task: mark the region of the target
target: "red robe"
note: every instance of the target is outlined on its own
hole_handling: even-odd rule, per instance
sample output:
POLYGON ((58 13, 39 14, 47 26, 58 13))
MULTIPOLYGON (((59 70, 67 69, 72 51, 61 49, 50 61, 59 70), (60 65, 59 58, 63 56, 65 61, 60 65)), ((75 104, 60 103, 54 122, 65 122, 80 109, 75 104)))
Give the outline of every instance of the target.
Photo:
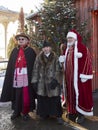
POLYGON ((72 114, 78 112, 84 115, 89 116, 93 115, 93 105, 92 90, 92 86, 91 79, 93 78, 92 71, 92 63, 90 54, 88 50, 83 44, 76 42, 75 41, 75 45, 73 47, 69 48, 68 46, 65 52, 65 66, 64 64, 65 70, 66 86, 67 92, 67 96, 68 112, 72 114), (85 81, 81 81, 84 80, 85 78, 85 81))
POLYGON ((24 52, 24 50, 21 46, 20 48, 16 62, 15 69, 16 67, 16 70, 14 82, 16 83, 15 87, 17 88, 22 87, 23 89, 22 88, 23 95, 22 100, 23 98, 23 102, 21 103, 23 103, 22 112, 24 114, 28 114, 30 107, 30 99, 29 95, 28 82, 27 72, 23 73, 25 72, 21 72, 23 68, 26 70, 27 70, 27 64, 24 52), (21 75, 17 74, 20 73, 21 73, 21 75), (18 71, 19 68, 19 73, 18 71))

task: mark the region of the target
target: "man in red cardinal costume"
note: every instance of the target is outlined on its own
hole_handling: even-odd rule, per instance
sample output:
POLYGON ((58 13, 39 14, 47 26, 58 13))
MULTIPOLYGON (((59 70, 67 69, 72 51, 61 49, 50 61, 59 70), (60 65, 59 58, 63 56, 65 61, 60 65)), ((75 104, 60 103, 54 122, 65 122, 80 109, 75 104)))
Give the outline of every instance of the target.
POLYGON ((35 109, 35 100, 34 98, 35 94, 33 88, 31 84, 31 80, 32 72, 33 67, 36 56, 36 54, 34 50, 29 46, 30 40, 29 36, 27 34, 21 33, 17 35, 16 34, 15 38, 18 42, 18 46, 13 49, 9 59, 7 68, 5 78, 1 95, 1 97, 0 101, 3 102, 11 101, 12 103, 12 108, 14 111, 11 117, 12 120, 17 119, 15 118, 19 117, 22 113, 24 121, 25 120, 27 120, 29 116, 28 117, 28 113, 34 109, 35 109))
POLYGON ((92 89, 92 85, 91 81, 93 77, 92 72, 92 62, 90 53, 87 47, 83 44, 82 45, 81 36, 74 30, 70 31, 69 31, 67 35, 67 47, 64 53, 64 55, 62 55, 59 57, 59 61, 60 63, 64 63, 64 69, 66 86, 67 96, 67 102, 66 100, 68 107, 68 114, 65 116, 69 118, 69 119, 78 123, 80 123, 84 121, 84 116, 93 116, 93 106, 92 89))

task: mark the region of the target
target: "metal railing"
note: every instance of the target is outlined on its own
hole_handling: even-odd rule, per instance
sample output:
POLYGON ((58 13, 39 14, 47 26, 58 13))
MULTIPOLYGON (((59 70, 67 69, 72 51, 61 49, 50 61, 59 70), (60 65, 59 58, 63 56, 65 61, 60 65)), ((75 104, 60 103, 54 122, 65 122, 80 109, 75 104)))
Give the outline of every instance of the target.
POLYGON ((5 75, 6 70, 8 62, 8 60, 4 60, 0 61, 0 77, 4 77, 5 75))

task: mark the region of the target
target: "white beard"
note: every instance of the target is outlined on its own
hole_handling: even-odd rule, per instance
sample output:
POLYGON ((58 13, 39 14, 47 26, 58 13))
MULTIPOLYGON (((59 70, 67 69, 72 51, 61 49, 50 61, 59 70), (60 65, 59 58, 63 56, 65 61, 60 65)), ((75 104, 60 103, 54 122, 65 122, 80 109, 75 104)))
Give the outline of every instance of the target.
POLYGON ((69 43, 68 41, 67 46, 68 47, 72 46, 76 43, 75 42, 71 42, 69 43))

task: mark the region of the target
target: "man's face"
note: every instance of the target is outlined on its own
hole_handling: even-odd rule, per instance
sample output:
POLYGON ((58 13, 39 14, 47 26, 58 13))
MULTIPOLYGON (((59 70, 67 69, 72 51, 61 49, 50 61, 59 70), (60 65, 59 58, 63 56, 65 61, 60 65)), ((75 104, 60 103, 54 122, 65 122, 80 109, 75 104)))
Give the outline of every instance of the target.
POLYGON ((69 37, 68 36, 67 41, 68 46, 71 46, 75 43, 76 39, 72 38, 73 37, 69 37))
POLYGON ((25 37, 19 37, 18 40, 18 45, 23 46, 27 44, 28 44, 29 40, 25 37))
POLYGON ((42 47, 42 51, 45 53, 43 54, 47 54, 50 53, 51 49, 51 47, 45 47, 43 49, 42 47))
POLYGON ((75 41, 75 39, 71 37, 68 37, 67 40, 68 43, 74 43, 75 41))

